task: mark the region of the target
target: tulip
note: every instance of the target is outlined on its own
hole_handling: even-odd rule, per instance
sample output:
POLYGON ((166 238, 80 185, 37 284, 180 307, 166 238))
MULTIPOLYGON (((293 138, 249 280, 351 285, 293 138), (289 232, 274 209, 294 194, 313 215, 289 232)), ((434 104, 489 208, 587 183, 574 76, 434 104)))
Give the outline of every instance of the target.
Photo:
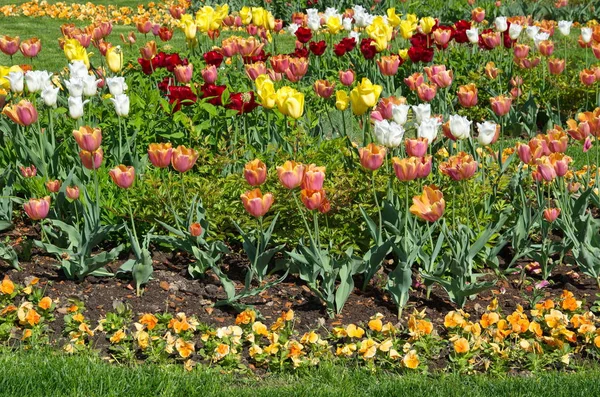
POLYGON ((564 153, 553 153, 548 156, 548 160, 549 160, 553 167, 557 177, 562 177, 566 175, 568 171, 569 164, 572 162, 572 158, 563 154, 564 153))
POLYGON ((583 69, 580 73, 580 75, 579 75, 581 83, 587 86, 589 86, 593 85, 596 80, 595 72, 593 70, 589 69, 583 69))
POLYGON ((26 84, 27 90, 31 93, 39 92, 40 91, 47 86, 52 84, 50 79, 52 74, 45 71, 29 71, 25 74, 24 79, 26 84))
POLYGON ((567 131, 570 136, 575 140, 582 141, 586 139, 591 133, 590 127, 588 122, 578 123, 572 119, 568 119, 567 122, 568 129, 567 131))
POLYGON ((500 131, 500 126, 495 123, 487 121, 482 122, 484 123, 477 123, 478 132, 479 132, 477 139, 481 145, 486 146, 496 142, 499 137, 500 131))
POLYGON ((428 142, 427 138, 417 138, 415 139, 409 139, 405 140, 405 148, 408 155, 412 157, 424 157, 427 152, 428 146, 428 142))
POLYGON ((471 83, 466 85, 460 86, 457 95, 459 103, 464 107, 472 107, 477 105, 478 99, 478 91, 474 83, 471 83))
POLYGON ((417 95, 421 101, 429 102, 434 99, 437 92, 437 86, 433 84, 424 83, 420 85, 419 85, 417 89, 417 95))
POLYGON ((189 232, 192 237, 196 237, 201 236, 201 235, 203 231, 202 226, 200 225, 201 224, 196 222, 189 225, 189 232))
POLYGON ((375 106, 383 89, 382 86, 373 84, 368 78, 363 78, 360 84, 353 89, 350 94, 350 100, 352 111, 357 115, 362 115, 371 107, 375 106))
POLYGON ((274 201, 274 197, 271 193, 267 193, 263 195, 258 188, 247 192, 241 195, 241 199, 245 209, 251 215, 255 217, 259 218, 263 216, 268 212, 274 201))
POLYGON ((416 120, 417 124, 421 124, 422 120, 429 119, 431 116, 431 105, 429 104, 420 104, 416 106, 412 106, 412 109, 415 115, 416 120))
POLYGON ((139 33, 146 34, 150 32, 152 28, 152 22, 147 19, 148 18, 144 18, 142 19, 137 21, 136 23, 136 27, 139 33))
POLYGON ((471 44, 475 44, 479 43, 479 32, 477 28, 470 28, 472 29, 467 29, 465 32, 467 36, 467 38, 471 44))
POLYGON ((396 147, 400 145, 402 141, 405 131, 403 127, 395 122, 394 121, 382 120, 374 123, 374 133, 376 141, 380 144, 389 147, 396 147))
POLYGON ((36 57, 41 50, 41 41, 37 38, 33 38, 25 40, 21 43, 19 48, 22 54, 27 58, 31 58, 36 57))
POLYGON ((106 52, 105 58, 109 69, 114 73, 118 73, 122 69, 123 65, 123 52, 120 46, 116 46, 114 47, 110 47, 106 52))
POLYGON ((449 116, 449 129, 452 136, 456 139, 464 139, 470 136, 471 122, 464 116, 454 115, 449 116))
POLYGON ((76 97, 70 96, 68 99, 69 114, 71 118, 76 119, 78 119, 82 117, 84 113, 84 105, 88 103, 89 101, 90 100, 83 101, 81 97, 76 97))
POLYGON ((337 91, 336 92, 336 101, 335 105, 338 110, 343 111, 347 108, 350 102, 350 98, 346 92, 344 91, 339 90, 337 91))
POLYGON ((148 148, 148 156, 150 161, 155 167, 162 168, 166 168, 170 165, 173 151, 171 143, 151 143, 148 148))
POLYGON ((545 181, 552 182, 557 176, 556 171, 548 156, 544 156, 536 160, 537 166, 537 172, 540 177, 545 181))
POLYGON ((195 150, 181 145, 172 151, 171 163, 173 167, 176 171, 184 173, 192 169, 198 158, 200 154, 195 150))
POLYGON ((20 71, 12 71, 8 73, 9 74, 3 77, 8 80, 10 84, 10 86, 11 92, 15 93, 19 93, 23 92, 24 88, 24 76, 23 72, 19 70, 20 71))
POLYGON ((584 43, 587 44, 591 42, 593 32, 592 28, 587 27, 583 27, 582 29, 581 27, 581 38, 584 43))
POLYGON ((557 219, 561 212, 561 208, 546 208, 543 212, 544 219, 550 223, 554 222, 557 219))
POLYGON ((556 126, 547 132, 545 139, 547 143, 549 151, 553 153, 565 153, 567 149, 568 141, 568 137, 566 132, 560 126, 556 126))
POLYGON ((412 157, 400 159, 397 157, 392 158, 394 171, 397 178, 401 181, 411 181, 417 179, 418 175, 417 170, 419 159, 418 157, 412 157))
MULTIPOLYGON (((83 84, 83 95, 87 97, 91 97, 96 95, 98 86, 102 81, 101 79, 96 79, 94 75, 87 75, 81 80, 83 84)), ((77 96, 75 95, 74 95, 70 93, 71 96, 77 96)))
POLYGON ((290 117, 294 119, 297 119, 301 117, 304 111, 304 94, 290 87, 285 86, 276 91, 276 97, 275 101, 279 111, 285 115, 290 117))
POLYGON ((498 68, 495 67, 495 63, 493 62, 488 62, 484 68, 486 76, 491 79, 493 80, 494 79, 498 76, 499 71, 498 68))
POLYGON ((335 86, 334 84, 326 80, 316 80, 313 86, 313 88, 316 94, 320 97, 326 99, 332 96, 335 86))
POLYGON ((100 147, 102 140, 102 132, 100 128, 94 128, 87 126, 82 126, 77 130, 73 130, 73 135, 78 145, 82 150, 90 152, 96 151, 100 147))
POLYGON ((361 165, 365 168, 374 171, 380 168, 385 158, 386 154, 386 150, 384 147, 378 146, 373 143, 369 143, 366 147, 359 149, 359 156, 361 165))
POLYGON ((399 56, 395 55, 389 56, 382 56, 377 62, 381 73, 385 76, 394 76, 397 72, 400 65, 400 60, 399 56))
POLYGON ((563 20, 558 22, 558 26, 560 33, 564 36, 569 36, 570 34, 571 27, 573 24, 573 22, 571 21, 565 21, 563 20))
POLYGON ((121 94, 109 99, 113 102, 115 109, 115 113, 120 117, 124 117, 128 116, 130 105, 130 101, 129 97, 125 94, 121 94))
POLYGON ((438 188, 433 185, 429 186, 425 186, 422 195, 413 197, 413 204, 410 208, 411 213, 421 219, 430 222, 435 222, 443 215, 445 207, 445 201, 442 193, 438 188))
POLYGON ((135 171, 134 167, 121 164, 114 168, 109 171, 109 174, 114 183, 121 188, 126 189, 131 187, 135 179, 135 171))
POLYGON ((562 73, 564 71, 566 63, 564 59, 549 58, 548 63, 548 67, 550 74, 554 75, 558 75, 562 73))
POLYGON ((448 29, 435 29, 437 30, 433 31, 433 36, 434 42, 438 45, 443 47, 446 46, 451 39, 452 37, 452 30, 448 29))
POLYGON ((103 151, 101 147, 97 150, 92 152, 82 150, 78 153, 84 167, 93 170, 97 170, 101 165, 103 158, 103 151))
POLYGON ((305 167, 304 173, 301 185, 302 189, 314 191, 322 190, 325 177, 325 167, 319 167, 314 164, 310 164, 308 167, 305 167))
POLYGON ((260 159, 256 159, 249 162, 245 165, 244 172, 244 177, 248 183, 252 186, 258 186, 264 183, 267 177, 267 168, 265 164, 260 159))
POLYGON ((21 175, 25 178, 31 178, 36 176, 37 174, 37 170, 35 166, 34 165, 30 165, 32 166, 26 167, 20 166, 20 171, 21 175))
POLYGON ((472 20, 478 23, 481 23, 485 18, 485 10, 479 6, 471 11, 471 16, 472 20))
POLYGON ((442 162, 439 166, 439 171, 456 181, 459 181, 471 178, 477 170, 478 164, 471 155, 464 152, 459 152, 458 154, 449 158, 447 162, 442 162))
POLYGON ((288 69, 286 69, 285 74, 288 79, 292 82, 297 82, 307 73, 308 69, 308 60, 305 58, 290 58, 289 65, 288 69))
POLYGON ((66 192, 66 196, 69 200, 73 200, 73 201, 78 199, 80 194, 79 188, 76 186, 67 186, 66 189, 65 194, 66 192))
POLYGON ((498 17, 496 17, 494 23, 495 27, 498 32, 505 32, 508 28, 507 22, 507 18, 502 16, 498 17))
POLYGON ((46 188, 52 193, 56 193, 60 190, 61 184, 60 180, 47 180, 45 184, 46 188))
POLYGON ((8 117, 13 121, 18 124, 22 126, 28 126, 34 123, 38 120, 38 113, 36 109, 32 103, 28 101, 23 99, 15 105, 8 105, 3 109, 2 113, 8 117))
POLYGON ((319 209, 323 203, 326 198, 324 190, 314 190, 302 189, 300 195, 301 199, 303 203, 308 210, 312 210, 319 209))
POLYGON ((482 33, 481 35, 481 39, 486 46, 491 49, 495 48, 499 46, 501 42, 501 34, 498 32, 488 32, 486 33, 482 33))
POLYGON ((417 90, 418 87, 424 83, 424 78, 422 73, 416 72, 404 79, 405 82, 408 87, 411 91, 417 90))
POLYGON ((355 74, 354 71, 350 70, 345 70, 347 71, 339 71, 339 78, 341 83, 346 86, 351 86, 354 82, 355 78, 355 74))
POLYGON ((150 61, 151 60, 156 56, 157 52, 157 47, 155 41, 149 41, 143 46, 145 47, 140 48, 140 53, 143 59, 146 60, 150 61))
POLYGON ((498 96, 490 98, 491 107, 495 114, 499 116, 503 116, 509 113, 511 108, 512 99, 503 95, 498 96))
POLYGON ((554 44, 552 41, 548 40, 543 40, 545 41, 540 42, 538 49, 540 53, 544 56, 551 56, 554 51, 554 44))
POLYGON ((392 117, 394 121, 398 124, 403 126, 407 121, 408 119, 408 113, 410 109, 410 106, 405 104, 392 104, 392 117))
POLYGON ((71 97, 82 97, 83 95, 84 87, 84 83, 82 78, 77 78, 71 77, 71 79, 67 80, 64 81, 65 84, 68 90, 71 97))
POLYGON ((300 163, 296 163, 295 161, 286 161, 282 166, 278 166, 277 169, 278 177, 280 182, 285 188, 289 189, 293 189, 299 186, 302 182, 304 178, 304 165, 300 163))
POLYGON ((425 178, 431 173, 433 161, 432 163, 432 155, 422 157, 418 157, 416 162, 417 168, 417 178, 425 178))
POLYGON ((520 24, 512 23, 509 29, 509 37, 513 40, 517 40, 519 37, 523 29, 523 25, 522 27, 520 24))
MULTIPOLYGON (((216 82, 218 75, 216 66, 212 65, 207 65, 201 72, 202 77, 204 81, 208 84, 213 84, 216 82)), ((190 80, 191 80, 192 75, 192 71, 189 72, 190 80)), ((177 70, 178 66, 174 69, 177 70)), ((188 65, 192 67, 192 64, 188 65)))
POLYGON ((245 65, 246 76, 247 75, 251 80, 255 80, 259 77, 258 76, 267 74, 267 70, 266 66, 264 62, 258 62, 254 63, 245 65))
POLYGON ((19 36, 13 37, 5 35, 0 37, 0 51, 7 55, 12 57, 19 49, 20 40, 19 36))
POLYGON ((530 48, 527 44, 522 44, 516 43, 513 48, 514 56, 519 59, 523 59, 527 57, 529 53, 530 49, 530 48))
POLYGON ((46 218, 48 214, 51 200, 49 196, 45 196, 44 198, 40 199, 31 199, 27 202, 23 206, 26 213, 30 219, 35 220, 40 220, 46 218))
MULTIPOLYGON (((89 59, 89 55, 87 51, 77 40, 73 39, 66 39, 63 49, 65 55, 70 62, 79 61, 83 63, 88 70, 90 66, 89 59)), ((70 77, 74 77, 72 73, 70 77)))
POLYGON ((429 142, 433 142, 437 137, 438 131, 441 124, 437 118, 431 117, 421 121, 417 130, 417 136, 422 138, 426 138, 429 142))
POLYGON ((56 107, 57 99, 59 88, 51 85, 46 85, 43 89, 41 93, 41 97, 44 102, 46 106, 52 107, 56 107))
POLYGON ((124 77, 109 77, 105 79, 109 89, 110 93, 113 97, 124 93, 128 88, 128 87, 125 81, 124 77))
POLYGON ((453 79, 453 71, 451 70, 446 70, 433 74, 430 79, 430 80, 440 88, 445 88, 449 87, 452 83, 453 79))

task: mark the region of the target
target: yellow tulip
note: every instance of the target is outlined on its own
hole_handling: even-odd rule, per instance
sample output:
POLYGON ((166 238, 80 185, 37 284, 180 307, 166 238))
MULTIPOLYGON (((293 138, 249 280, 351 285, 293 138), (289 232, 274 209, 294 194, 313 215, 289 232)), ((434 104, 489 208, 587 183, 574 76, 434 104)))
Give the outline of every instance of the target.
POLYGON ((395 13, 395 8, 390 8, 388 9, 387 10, 387 14, 388 22, 392 27, 396 27, 400 25, 401 20, 398 14, 395 13))
POLYGON ((280 112, 292 118, 297 119, 302 116, 304 109, 304 95, 293 88, 285 86, 276 91, 276 103, 278 108, 280 112))
POLYGON ((336 101, 335 105, 338 110, 343 111, 348 107, 350 100, 348 95, 345 91, 339 90, 340 91, 336 91, 336 101))
POLYGON ((276 92, 274 88, 274 84, 266 74, 264 74, 257 77, 255 81, 256 87, 256 93, 261 103, 264 108, 271 109, 276 106, 276 100, 277 96, 276 92))
POLYGON ((265 28, 267 30, 272 30, 275 25, 275 20, 272 14, 267 10, 261 7, 254 7, 251 9, 252 23, 257 26, 265 28))
POLYGON ((337 16, 331 16, 326 20, 326 25, 330 34, 336 34, 341 31, 343 27, 341 19, 337 16))
POLYGON ((402 49, 398 51, 399 56, 404 60, 408 59, 408 49, 402 49))
POLYGON ((112 47, 107 50, 106 55, 106 61, 109 68, 113 73, 118 73, 122 69, 123 65, 123 52, 120 46, 115 46, 117 47, 112 47))
POLYGON ((418 19, 418 18, 416 14, 407 14, 405 19, 415 26, 415 30, 417 25, 418 19))
POLYGON ((416 26, 411 22, 407 20, 402 20, 399 25, 399 31, 401 36, 405 39, 410 39, 414 33, 416 26))
POLYGON ((382 86, 373 84, 368 78, 363 78, 360 84, 353 89, 350 94, 350 101, 353 112, 357 115, 363 115, 370 108, 376 105, 383 88, 382 86))
POLYGON ((64 46, 64 51, 65 55, 70 62, 75 61, 82 61, 86 66, 89 70, 90 65, 89 60, 89 55, 84 47, 80 44, 78 40, 74 39, 66 39, 64 46))
POLYGON ((183 29, 187 40, 194 40, 196 36, 197 31, 197 27, 191 14, 183 14, 180 20, 180 25, 183 29))
POLYGON ((244 6, 239 12, 239 14, 243 24, 247 25, 251 23, 252 21, 252 11, 250 7, 244 6))
POLYGON ((421 18, 420 22, 419 26, 420 24, 421 29, 424 34, 429 34, 431 31, 436 22, 435 18, 429 17, 423 17, 425 18, 421 18))

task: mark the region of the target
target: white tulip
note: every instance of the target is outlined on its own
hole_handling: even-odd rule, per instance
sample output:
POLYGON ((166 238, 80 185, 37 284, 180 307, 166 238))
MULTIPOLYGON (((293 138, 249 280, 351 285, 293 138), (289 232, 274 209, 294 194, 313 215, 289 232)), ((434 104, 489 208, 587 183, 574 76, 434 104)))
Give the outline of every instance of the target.
POLYGON ((476 28, 470 28, 472 29, 467 29, 466 32, 467 37, 470 43, 475 44, 476 44, 479 42, 479 38, 478 29, 476 28))
POLYGON ((307 9, 307 27, 313 31, 317 31, 320 27, 320 21, 321 19, 318 13, 318 9, 307 9))
POLYGON ((433 117, 429 117, 422 120, 418 128, 417 132, 417 136, 421 138, 427 138, 428 142, 433 142, 437 138, 439 127, 441 124, 437 118, 433 117))
POLYGON ((458 115, 451 115, 449 118, 449 126, 451 134, 457 139, 465 139, 470 136, 471 124, 472 122, 467 119, 467 117, 458 115))
POLYGON ((420 104, 417 106, 412 105, 412 109, 415 114, 415 116, 417 124, 421 124, 422 120, 429 119, 431 116, 431 105, 429 104, 420 104))
POLYGON ((79 78, 72 78, 69 80, 65 80, 64 82, 69 92, 69 95, 73 97, 79 97, 83 96, 83 92, 84 86, 83 80, 79 78))
POLYGON ((505 32, 508 28, 507 22, 507 18, 502 16, 503 17, 497 17, 494 22, 496 30, 499 32, 505 32))
POLYGON ((110 98, 114 105, 116 114, 121 117, 125 117, 129 114, 130 102, 129 97, 125 94, 120 94, 113 97, 115 98, 110 98))
POLYGON ((295 35, 296 32, 300 26, 298 24, 292 23, 289 25, 288 25, 286 29, 290 35, 295 35))
POLYGON ((539 32, 540 28, 537 26, 528 26, 526 29, 526 33, 529 38, 533 40, 535 37, 539 32))
POLYGON ((123 94, 128 88, 128 87, 125 81, 124 77, 108 77, 110 78, 106 78, 106 83, 108 86, 110 93, 112 96, 116 96, 120 94, 123 94))
POLYGON ((52 74, 45 71, 28 71, 24 77, 26 86, 28 91, 32 93, 38 92, 51 83, 50 77, 51 78, 52 74))
POLYGON ((539 49, 539 46, 542 41, 544 41, 548 40, 550 36, 549 33, 546 33, 542 32, 544 33, 539 33, 535 35, 534 39, 534 43, 535 47, 539 49))
POLYGON ((70 96, 68 99, 69 114, 72 119, 78 119, 82 117, 84 113, 84 105, 88 103, 90 100, 83 101, 80 96, 76 97, 70 96))
POLYGON ((378 143, 387 147, 396 147, 400 145, 402 141, 405 132, 403 127, 395 122, 394 121, 390 122, 387 120, 380 121, 376 121, 374 125, 374 130, 375 138, 378 143))
POLYGON ((568 36, 570 35, 570 31, 573 23, 572 21, 564 21, 564 20, 558 22, 558 26, 560 33, 564 36, 568 36))
POLYGON ((588 43, 590 43, 592 36, 593 31, 592 28, 587 27, 583 27, 582 29, 581 27, 581 33, 582 41, 587 44, 588 43))
POLYGON ((77 78, 81 79, 88 75, 88 69, 84 63, 83 61, 76 61, 78 60, 74 61, 69 64, 70 76, 72 78, 77 78))
POLYGON ((356 31, 350 31, 348 37, 354 39, 356 43, 359 43, 360 41, 360 32, 356 31))
POLYGON ((490 145, 494 139, 497 129, 497 124, 493 122, 487 121, 482 122, 484 123, 477 123, 477 127, 479 133, 477 138, 480 144, 484 146, 490 145))
POLYGON ((52 107, 56 107, 58 92, 59 92, 59 88, 54 86, 50 84, 51 85, 47 85, 43 88, 41 93, 41 97, 44 102, 46 106, 52 107))
POLYGON ((398 124, 400 125, 404 125, 407 121, 408 117, 408 112, 410 108, 410 106, 405 104, 395 105, 395 103, 392 107, 393 120, 398 124))
POLYGON ((10 88, 13 93, 19 93, 23 92, 24 88, 24 76, 23 72, 19 71, 13 71, 8 74, 8 75, 4 77, 9 81, 10 85, 10 88))
POLYGON ((350 18, 343 18, 342 24, 344 29, 347 31, 351 31, 352 29, 352 19, 350 18))
POLYGON ((514 23, 510 25, 509 32, 509 37, 513 40, 517 40, 519 37, 523 29, 522 25, 514 23))
POLYGON ((96 77, 92 75, 87 75, 82 79, 83 85, 83 94, 87 97, 91 97, 96 95, 97 93, 98 84, 103 80, 99 79, 96 79, 96 77))
POLYGON ((361 6, 358 5, 353 7, 354 13, 353 17, 354 19, 355 25, 358 27, 365 27, 369 26, 372 22, 374 18, 375 17, 371 15, 361 6))

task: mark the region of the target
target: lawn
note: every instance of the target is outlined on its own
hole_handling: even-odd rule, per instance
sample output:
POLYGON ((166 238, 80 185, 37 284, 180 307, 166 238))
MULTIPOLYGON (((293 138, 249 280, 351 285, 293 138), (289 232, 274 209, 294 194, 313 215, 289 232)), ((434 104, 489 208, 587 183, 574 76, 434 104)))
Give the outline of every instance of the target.
POLYGON ((594 367, 571 373, 551 372, 525 376, 510 376, 500 377, 476 375, 465 378, 458 375, 401 375, 382 372, 372 373, 365 369, 356 369, 323 363, 319 369, 294 374, 284 373, 262 377, 237 373, 224 373, 216 369, 198 368, 189 373, 178 366, 163 366, 149 365, 130 367, 112 365, 91 356, 70 356, 38 351, 1 354, 0 361, 3 370, 0 374, 0 395, 46 396, 146 396, 150 395, 163 396, 179 395, 194 396, 287 396, 395 396, 399 395, 432 396, 541 396, 545 395, 562 396, 589 396, 600 395, 600 385, 596 380, 600 374, 600 368, 594 367))

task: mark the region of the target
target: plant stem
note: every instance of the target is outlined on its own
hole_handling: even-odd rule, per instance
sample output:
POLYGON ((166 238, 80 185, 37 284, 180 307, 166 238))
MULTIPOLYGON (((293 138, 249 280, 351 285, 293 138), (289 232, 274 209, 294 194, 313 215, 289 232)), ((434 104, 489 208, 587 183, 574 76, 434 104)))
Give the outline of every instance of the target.
POLYGON ((376 208, 377 208, 379 221, 379 226, 376 244, 378 244, 378 245, 382 243, 382 219, 381 208, 378 201, 376 189, 375 184, 375 172, 374 170, 371 174, 371 178, 373 195, 376 208))

